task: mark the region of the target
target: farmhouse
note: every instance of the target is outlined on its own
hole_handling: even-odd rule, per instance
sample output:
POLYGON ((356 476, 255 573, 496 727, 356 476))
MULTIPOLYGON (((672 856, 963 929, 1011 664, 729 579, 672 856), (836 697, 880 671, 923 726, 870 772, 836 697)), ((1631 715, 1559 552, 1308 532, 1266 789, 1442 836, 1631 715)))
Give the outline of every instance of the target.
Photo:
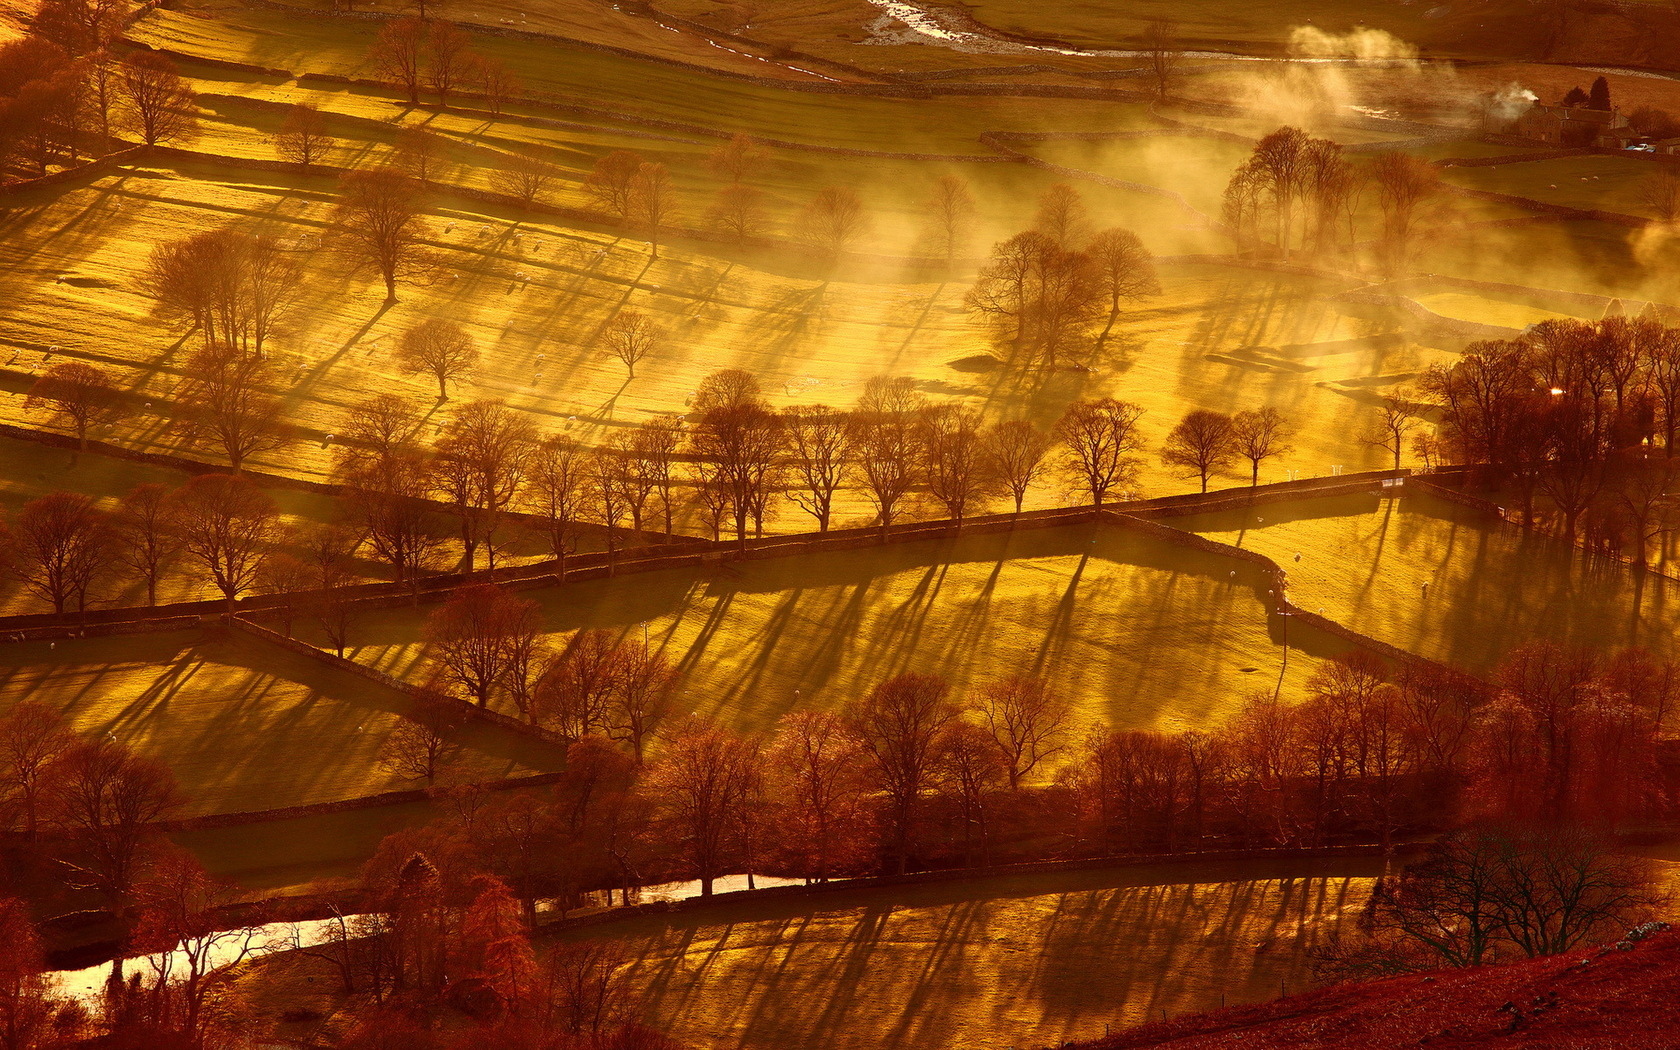
POLYGON ((1629 121, 1618 109, 1598 110, 1589 108, 1536 103, 1516 120, 1515 133, 1519 136, 1541 142, 1570 146, 1594 146, 1621 147, 1636 137, 1629 128, 1629 121))

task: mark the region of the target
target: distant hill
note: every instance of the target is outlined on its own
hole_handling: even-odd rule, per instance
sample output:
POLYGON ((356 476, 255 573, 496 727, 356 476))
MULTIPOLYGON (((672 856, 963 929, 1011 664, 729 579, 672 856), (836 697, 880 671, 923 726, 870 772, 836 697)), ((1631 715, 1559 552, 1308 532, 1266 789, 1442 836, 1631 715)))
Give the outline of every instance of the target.
POLYGON ((1174 1050, 1292 1050, 1424 1047, 1437 1048, 1504 1048, 1671 1050, 1680 1044, 1674 1006, 1680 1001, 1680 933, 1667 929, 1642 940, 1498 966, 1446 971, 1343 985, 1278 1000, 1150 1024, 1079 1046, 1083 1050, 1159 1047, 1174 1050))

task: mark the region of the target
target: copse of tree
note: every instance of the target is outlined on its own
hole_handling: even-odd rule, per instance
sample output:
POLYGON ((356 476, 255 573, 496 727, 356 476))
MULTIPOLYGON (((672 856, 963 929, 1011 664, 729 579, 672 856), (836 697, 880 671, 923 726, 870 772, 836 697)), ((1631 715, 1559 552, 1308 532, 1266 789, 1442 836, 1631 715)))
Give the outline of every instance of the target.
MULTIPOLYGON (((1014 361, 1027 366, 1055 367, 1080 343, 1108 297, 1095 258, 1084 251, 1067 248, 1051 236, 1037 229, 1021 233, 995 245, 989 260, 966 295, 965 305, 991 323, 995 338, 1014 361)), ((1057 221, 1069 222, 1067 215, 1057 221)))
POLYGON ((768 503, 779 481, 784 443, 782 419, 760 400, 744 398, 706 409, 699 418, 691 434, 690 453, 706 466, 699 472, 699 482, 715 508, 726 508, 733 520, 737 539, 744 549, 749 520, 756 535, 761 537, 768 503))
POLYGON ((701 896, 711 896, 715 878, 727 870, 730 860, 749 851, 747 830, 757 817, 750 808, 762 774, 762 753, 754 742, 728 734, 698 719, 676 729, 665 745, 650 774, 660 811, 659 821, 667 825, 701 884, 701 896))
POLYGON ((248 234, 230 226, 158 245, 150 254, 141 277, 142 288, 157 301, 156 312, 164 318, 185 323, 202 334, 207 347, 218 342, 262 355, 267 341, 297 301, 302 275, 299 267, 271 233, 248 234))
POLYGON ((37 175, 47 175, 50 164, 62 159, 74 164, 82 135, 86 71, 65 48, 37 34, 0 44, 0 177, 15 165, 30 164, 37 175))
POLYGON ((1241 245, 1268 242, 1286 259, 1295 245, 1323 252, 1340 238, 1339 230, 1356 200, 1357 176, 1334 141, 1314 138, 1297 128, 1284 126, 1258 140, 1250 157, 1234 173, 1224 194, 1223 218, 1241 245))
POLYGON ((94 366, 79 362, 65 362, 52 365, 31 384, 24 408, 49 407, 55 416, 66 419, 81 448, 86 448, 88 430, 93 426, 118 418, 123 402, 106 372, 94 366))
POLYGON ((67 867, 73 883, 98 892, 109 907, 120 913, 131 898, 148 856, 159 848, 162 836, 157 823, 177 810, 185 801, 172 775, 164 766, 136 755, 108 737, 76 742, 60 759, 57 792, 57 822, 69 835, 73 860, 67 867))
POLYGON ((439 385, 439 402, 448 400, 448 383, 468 375, 480 358, 470 336, 462 326, 448 319, 433 317, 414 324, 404 331, 399 344, 396 359, 398 366, 408 373, 428 373, 439 385))
POLYGON ((382 166, 348 172, 340 181, 340 197, 335 213, 339 249, 359 266, 367 266, 378 272, 386 285, 386 303, 395 303, 397 277, 419 269, 425 262, 420 246, 426 228, 420 212, 420 187, 413 177, 397 168, 382 166))
POLYGON ((107 516, 85 495, 57 491, 25 503, 8 529, 0 534, 11 569, 27 589, 51 605, 55 614, 85 611, 94 584, 108 571, 112 559, 114 539, 107 516))
POLYGON ((1162 291, 1151 255, 1136 235, 1129 230, 1114 228, 1099 232, 1091 239, 1086 251, 1095 269, 1097 281, 1108 302, 1107 322, 1098 342, 1105 340, 1112 331, 1123 303, 1158 296, 1162 291))
POLYGON ((107 46, 121 32, 123 15, 127 12, 126 0, 42 0, 29 24, 32 32, 56 44, 72 55, 84 55, 107 46))
POLYGON ((942 733, 958 716, 958 708, 947 699, 947 684, 936 676, 906 673, 880 684, 847 713, 847 723, 868 760, 870 772, 886 800, 888 833, 891 844, 888 851, 899 874, 907 872, 915 849, 924 798, 933 785, 938 742, 942 733))
POLYGON ((871 789, 862 748, 841 717, 831 712, 796 711, 782 717, 766 755, 765 771, 772 814, 769 823, 777 831, 768 848, 815 883, 824 883, 834 874, 858 868, 866 860, 872 832, 871 789))
POLYGON ((317 105, 307 102, 298 102, 292 106, 275 136, 275 147, 278 154, 284 159, 307 168, 325 157, 331 146, 331 140, 327 132, 326 121, 317 105))

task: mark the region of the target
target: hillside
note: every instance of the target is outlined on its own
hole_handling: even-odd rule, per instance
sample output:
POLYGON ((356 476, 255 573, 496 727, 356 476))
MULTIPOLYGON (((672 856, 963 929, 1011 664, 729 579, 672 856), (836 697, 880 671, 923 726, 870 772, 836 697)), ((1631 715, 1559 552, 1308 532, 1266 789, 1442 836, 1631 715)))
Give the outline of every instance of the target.
POLYGON ((1676 1046, 1673 1005, 1680 992, 1680 933, 1664 931, 1620 950, 1598 948, 1500 966, 1408 976, 1369 983, 1344 985, 1253 1006, 1239 1007, 1147 1025, 1081 1046, 1087 1050, 1153 1047, 1193 1050, 1242 1046, 1246 1050, 1428 1046, 1432 1047, 1663 1048, 1676 1046))

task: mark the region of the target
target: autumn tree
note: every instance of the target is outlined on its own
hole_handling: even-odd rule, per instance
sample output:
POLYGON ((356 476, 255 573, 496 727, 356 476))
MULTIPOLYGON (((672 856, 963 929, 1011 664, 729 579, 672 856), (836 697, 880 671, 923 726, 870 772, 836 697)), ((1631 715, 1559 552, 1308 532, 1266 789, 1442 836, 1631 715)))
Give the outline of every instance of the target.
POLYGON ((775 847, 808 881, 822 883, 858 865, 865 858, 869 837, 869 781, 864 772, 866 761, 860 745, 839 714, 804 710, 787 713, 777 724, 773 742, 766 757, 766 773, 776 832, 775 847))
POLYGON ((695 718, 669 736, 648 778, 677 853, 700 881, 703 898, 712 895, 714 881, 742 853, 744 824, 753 816, 746 811, 762 773, 758 744, 695 718))
POLYGON ((194 94, 172 60, 157 51, 133 51, 120 61, 118 79, 122 112, 125 124, 148 147, 166 140, 187 138, 194 132, 197 120, 194 108, 194 94))
POLYGON ((151 253, 142 276, 143 288, 157 300, 156 312, 167 319, 185 321, 202 333, 207 347, 218 342, 262 356, 266 342, 298 299, 301 273, 290 252, 270 233, 251 234, 229 226, 158 245, 151 253))
POLYGON ((1092 506, 1100 508, 1104 499, 1113 491, 1131 483, 1137 473, 1137 459, 1132 454, 1141 446, 1136 424, 1144 411, 1141 406, 1128 402, 1107 398, 1075 401, 1056 424, 1063 451, 1063 472, 1077 487, 1090 495, 1092 506))
POLYGON ((1081 193, 1072 184, 1056 183, 1047 189, 1040 198, 1031 229, 1043 235, 1058 248, 1064 251, 1076 250, 1083 244, 1090 232, 1088 210, 1081 193))
POLYGON ((851 422, 847 414, 825 404, 789 407, 783 414, 791 471, 799 483, 787 493, 793 502, 816 519, 819 531, 827 532, 832 520, 835 494, 846 484, 854 469, 851 422))
POLYGON ((509 686, 508 675, 518 659, 520 649, 541 630, 536 603, 491 584, 474 584, 457 589, 450 599, 428 616, 422 633, 439 677, 446 683, 465 692, 479 707, 488 707, 491 697, 509 686))
POLYGON ((618 222, 630 222, 634 215, 636 179, 644 160, 633 151, 617 150, 603 156, 596 161, 583 184, 584 192, 618 222))
POLYGON ((439 384, 439 401, 448 401, 448 383, 468 375, 480 359, 471 337, 459 323, 445 318, 430 317, 405 329, 399 344, 396 359, 398 366, 406 372, 429 374, 439 384))
POLYGON ((984 317, 994 330, 994 338, 1022 363, 1054 367, 1068 351, 1080 343, 1106 298, 1094 257, 1087 252, 1066 247, 1047 234, 1035 228, 998 243, 965 297, 965 306, 984 317))
POLYGON ((869 222, 860 196, 848 187, 827 186, 819 190, 801 212, 796 227, 801 238, 815 251, 828 260, 836 260, 868 232, 869 222))
POLYGON ((331 140, 327 133, 326 120, 315 103, 299 102, 292 106, 275 136, 275 148, 281 157, 291 162, 307 167, 321 160, 330 148, 331 140))
POLYGON ((1251 468, 1251 486, 1257 486, 1260 466, 1263 461, 1287 454, 1293 450, 1288 440, 1292 430, 1281 413, 1275 408, 1268 406, 1260 409, 1238 412, 1232 418, 1231 435, 1235 456, 1249 461, 1251 468))
POLYGON ((242 475, 207 474, 194 477, 175 494, 172 515, 183 553, 199 565, 227 601, 230 615, 238 595, 253 585, 263 562, 269 553, 279 524, 279 512, 271 497, 242 475))
POLYGON ((20 509, 10 529, 0 535, 4 542, 6 558, 25 587, 50 604, 56 614, 85 611, 92 585, 108 568, 112 555, 112 537, 108 519, 86 495, 59 491, 32 500, 20 509))
POLYGON ((75 434, 81 448, 86 449, 88 428, 116 417, 122 404, 120 395, 111 382, 106 372, 94 366, 79 362, 65 362, 52 365, 31 385, 25 404, 26 409, 41 406, 49 407, 56 417, 64 417, 75 434))
POLYGON ((357 265, 371 267, 379 273, 387 289, 386 303, 396 303, 396 278, 421 265, 420 244, 425 232, 419 183, 407 173, 395 167, 380 166, 348 172, 340 181, 335 220, 340 249, 357 265))
POLYGON ((1680 173, 1671 167, 1665 165, 1645 176, 1637 186, 1637 199, 1651 214, 1660 225, 1673 226, 1680 221, 1680 173))
POLYGON ((602 339, 611 354, 625 365, 629 377, 633 378, 636 364, 661 345, 666 333, 651 317, 639 311, 622 309, 609 320, 602 330, 602 339))
POLYGON ((1064 751, 1062 740, 1069 727, 1073 709, 1066 699, 1050 689, 1043 679, 1013 675, 987 684, 977 691, 973 704, 983 726, 1004 762, 1010 789, 1018 789, 1023 779, 1041 764, 1064 751))
POLYGON ((1161 456, 1164 463, 1200 480, 1201 492, 1206 493, 1210 476, 1228 469, 1238 453, 1232 416, 1214 411, 1199 409, 1187 413, 1169 434, 1162 448, 1161 456))
POLYGON ((987 460, 987 471, 1013 499, 1016 514, 1021 514, 1027 491, 1049 472, 1048 454, 1053 444, 1052 438, 1028 420, 1008 420, 994 425, 981 434, 982 450, 987 460))
POLYGON ((183 425, 192 441, 214 440, 236 473, 250 457, 284 447, 291 435, 282 421, 283 404, 269 392, 276 380, 268 359, 230 345, 218 343, 195 352, 189 360, 183 425))
POLYGON ((768 225, 763 202, 764 194, 755 187, 744 184, 728 184, 721 188, 706 215, 710 226, 737 244, 742 244, 764 232, 768 225))
POLYGON ((551 658, 537 680, 534 692, 537 714, 542 721, 552 724, 561 735, 573 740, 608 731, 613 715, 613 706, 626 666, 627 651, 610 632, 602 628, 575 632, 563 650, 551 658))
POLYGON ((9 1050, 42 1050, 63 1044, 59 1040, 66 1034, 58 1022, 61 1004, 53 994, 43 946, 25 901, 8 896, 0 896, 0 1045, 9 1050))
POLYGON ((990 834, 988 820, 992 799, 1008 777, 1005 762, 987 731, 970 722, 958 720, 948 725, 936 742, 934 760, 936 791, 956 803, 956 812, 962 831, 963 850, 970 862, 985 866, 990 864, 990 834))
POLYGON ((967 250, 975 221, 977 206, 967 181, 958 175, 946 174, 937 180, 929 198, 924 204, 927 225, 926 236, 934 254, 949 264, 961 253, 967 250))

